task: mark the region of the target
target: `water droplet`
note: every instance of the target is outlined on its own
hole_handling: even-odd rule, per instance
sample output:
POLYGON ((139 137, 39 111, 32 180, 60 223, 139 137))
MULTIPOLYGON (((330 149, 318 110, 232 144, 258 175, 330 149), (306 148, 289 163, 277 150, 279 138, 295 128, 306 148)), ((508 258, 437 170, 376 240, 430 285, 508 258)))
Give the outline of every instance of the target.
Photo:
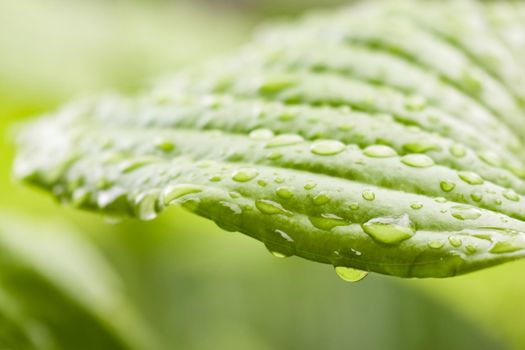
POLYGON ((480 185, 484 183, 484 181, 482 177, 476 173, 467 171, 459 171, 458 174, 459 178, 465 182, 472 185, 480 185))
POLYGON ((362 192, 362 198, 368 201, 373 201, 375 198, 375 193, 373 191, 369 190, 366 190, 362 192))
POLYGON ((261 128, 263 129, 257 129, 250 132, 249 137, 256 140, 265 140, 270 139, 275 136, 272 130, 261 128))
POLYGON ((520 201, 520 197, 517 193, 512 190, 507 190, 503 192, 503 195, 506 199, 517 202, 518 201, 520 201))
POLYGON ((352 210, 358 210, 359 208, 359 203, 355 202, 353 202, 349 204, 349 208, 352 210))
POLYGON ((444 246, 444 242, 440 241, 432 241, 428 243, 428 247, 432 249, 439 249, 443 247, 444 246))
POLYGON ((331 200, 330 199, 329 195, 325 192, 321 192, 319 193, 313 197, 313 203, 316 205, 322 205, 327 203, 331 200))
POLYGON ((502 241, 495 243, 493 247, 490 250, 490 252, 496 254, 511 253, 516 251, 525 249, 525 242, 521 241, 515 241, 517 242, 509 241, 502 241))
POLYGON ((266 145, 267 148, 278 147, 292 145, 303 142, 304 139, 300 136, 295 134, 283 134, 275 137, 269 141, 266 145))
POLYGON ((231 178, 235 181, 240 182, 247 182, 258 176, 259 173, 257 169, 253 168, 244 168, 236 170, 233 174, 231 178))
POLYGON ((454 156, 460 158, 465 156, 466 154, 466 149, 464 145, 460 144, 453 144, 450 148, 450 153, 454 156))
POLYGON ((209 179, 209 181, 214 182, 218 182, 222 180, 221 176, 219 175, 212 175, 209 179))
POLYGON ((293 120, 296 118, 296 115, 295 115, 291 113, 282 113, 284 114, 280 114, 278 117, 279 120, 285 122, 293 120))
POLYGON ((293 213, 289 211, 282 207, 282 205, 276 202, 269 200, 256 200, 255 205, 260 212, 264 214, 271 215, 281 214, 289 216, 293 216, 293 213))
POLYGON ((346 148, 345 144, 341 143, 340 141, 332 140, 323 140, 319 141, 315 141, 311 146, 311 152, 317 155, 325 156, 329 156, 338 154, 342 152, 346 148))
POLYGON ((278 152, 272 152, 268 154, 266 158, 270 160, 277 160, 283 157, 282 153, 278 152))
POLYGON ((450 192, 454 189, 456 185, 454 183, 446 181, 441 181, 440 183, 440 187, 442 191, 446 192, 450 192))
POLYGON ((422 168, 430 167, 430 166, 434 165, 434 161, 429 157, 425 155, 421 154, 409 154, 407 155, 406 155, 401 158, 401 162, 408 166, 422 168))
POLYGON ((319 229, 328 231, 338 226, 345 226, 350 223, 346 220, 333 214, 322 214, 321 217, 309 217, 309 220, 313 226, 319 229))
POLYGON ((202 192, 202 188, 198 186, 190 184, 174 184, 176 185, 171 185, 166 188, 162 193, 163 203, 166 205, 171 205, 174 201, 187 195, 202 192))
POLYGON ((267 184, 268 183, 264 180, 261 179, 257 181, 257 184, 262 187, 265 187, 267 184))
POLYGON ((293 195, 293 193, 289 187, 283 186, 278 188, 277 188, 276 192, 278 196, 284 199, 290 199, 293 195))
POLYGON ((237 192, 233 191, 231 191, 230 193, 229 191, 229 195, 232 199, 236 199, 241 197, 241 194, 237 192))
POLYGON ((423 204, 422 204, 418 202, 419 203, 412 203, 410 206, 412 209, 417 210, 422 208, 423 206, 423 204))
POLYGON ((335 269, 336 273, 339 277, 345 281, 350 282, 357 282, 361 280, 367 276, 369 272, 365 271, 341 266, 336 266, 335 269))
POLYGON ((166 152, 170 152, 174 150, 175 149, 175 145, 172 140, 161 138, 160 138, 155 141, 155 147, 160 150, 166 152))
POLYGON ((272 255, 277 258, 286 258, 289 256, 282 253, 275 251, 269 250, 272 255))
POLYGON ((135 214, 140 220, 149 221, 154 219, 158 216, 156 207, 159 196, 159 191, 155 190, 154 191, 146 192, 139 195, 135 200, 135 214))
POLYGON ((476 246, 472 244, 469 244, 465 246, 465 248, 467 252, 467 253, 472 254, 476 253, 477 249, 477 247, 476 246))
POLYGON ((382 145, 372 145, 367 147, 363 150, 363 154, 369 157, 380 158, 384 158, 397 156, 397 152, 395 150, 388 146, 382 145))
POLYGON ((430 141, 422 140, 404 144, 403 147, 404 150, 410 153, 423 153, 434 150, 440 150, 440 147, 436 144, 430 141))
POLYGON ((483 198, 482 194, 478 192, 474 193, 472 193, 471 196, 472 200, 476 202, 480 202, 483 198))
POLYGON ((308 182, 308 183, 304 185, 304 189, 306 190, 310 190, 316 187, 317 185, 316 183, 312 182, 308 182))
POLYGON ((448 237, 448 239, 451 245, 456 248, 461 246, 462 244, 462 240, 457 236, 452 235, 448 237))
POLYGON ((451 209, 451 215, 455 218, 461 220, 473 220, 478 218, 481 216, 481 212, 477 209, 473 207, 467 206, 457 205, 459 206, 453 206, 451 209))
POLYGON ((274 178, 274 182, 278 184, 281 184, 285 182, 285 179, 283 177, 279 176, 275 176, 274 178))
POLYGON ((354 125, 351 123, 343 123, 339 125, 338 129, 341 131, 349 131, 353 129, 354 125))
POLYGON ((388 244, 397 244, 412 237, 415 233, 415 227, 406 213, 404 215, 396 217, 381 217, 372 219, 362 225, 363 230, 375 240, 381 243, 388 244))
POLYGON ((278 93, 295 85, 295 82, 289 78, 285 77, 281 77, 275 78, 265 80, 259 87, 259 92, 265 94, 274 94, 278 93))
POLYGON ((442 197, 438 197, 433 200, 437 203, 446 203, 447 201, 447 199, 442 197))

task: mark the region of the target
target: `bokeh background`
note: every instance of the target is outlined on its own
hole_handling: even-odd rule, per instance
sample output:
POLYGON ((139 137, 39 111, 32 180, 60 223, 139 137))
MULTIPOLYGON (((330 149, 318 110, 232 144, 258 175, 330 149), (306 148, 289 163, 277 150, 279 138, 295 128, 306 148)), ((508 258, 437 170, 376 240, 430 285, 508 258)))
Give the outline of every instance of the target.
POLYGON ((43 194, 12 181, 11 169, 14 152, 12 136, 18 122, 53 109, 73 98, 115 90, 132 93, 145 89, 152 80, 188 65, 228 51, 243 43, 262 22, 296 17, 308 9, 338 6, 342 0, 196 0, 178 1, 156 0, 0 0, 0 349, 445 349, 525 349, 525 260, 465 276, 443 280, 403 280, 374 274, 353 285, 339 280, 332 268, 296 258, 278 259, 269 254, 261 243, 240 234, 223 232, 211 223, 175 208, 150 223, 131 221, 110 224, 101 216, 66 209, 43 194))

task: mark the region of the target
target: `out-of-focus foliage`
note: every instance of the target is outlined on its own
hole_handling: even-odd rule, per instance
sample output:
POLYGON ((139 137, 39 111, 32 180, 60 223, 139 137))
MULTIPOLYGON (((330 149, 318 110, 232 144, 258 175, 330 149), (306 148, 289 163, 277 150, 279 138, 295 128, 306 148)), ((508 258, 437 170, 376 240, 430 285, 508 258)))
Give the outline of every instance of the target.
POLYGON ((143 349, 160 347, 147 324, 138 318, 135 311, 123 293, 121 282, 113 270, 95 248, 80 235, 73 230, 59 225, 42 223, 35 219, 32 224, 24 223, 28 218, 0 213, 0 313, 3 317, 0 323, 0 344, 3 348, 26 349, 143 349))
MULTIPOLYGON (((204 3, 160 5, 151 1, 135 2, 129 1, 3 0, 0 4, 0 140, 0 210, 24 212, 24 226, 41 226, 32 216, 47 216, 47 221, 66 220, 82 228, 81 234, 95 245, 122 280, 122 288, 132 306, 169 348, 192 349, 315 349, 319 348, 456 349, 520 349, 525 346, 523 317, 525 285, 519 279, 525 264, 517 263, 448 281, 393 281, 389 278, 374 276, 356 285, 349 285, 338 279, 330 268, 293 259, 284 262, 273 258, 253 241, 238 234, 226 233, 206 222, 177 209, 170 211, 155 223, 126 222, 118 225, 106 225, 101 217, 67 211, 36 192, 13 183, 10 177, 12 147, 7 135, 19 120, 52 108, 72 96, 102 89, 134 88, 143 84, 156 74, 172 71, 186 62, 204 59, 211 54, 218 54, 241 43, 260 15, 215 5, 211 9, 204 3), (141 22, 148 35, 135 42, 141 22), (105 14, 106 22, 96 22, 97 14, 105 14), (178 45, 181 41, 192 43, 188 49, 178 45), (129 14, 130 22, 123 24, 124 14, 129 14), (128 53, 147 58, 134 60, 128 53), (48 55, 56 58, 40 60, 48 55)), ((36 323, 36 339, 46 326, 46 321, 29 321, 18 316, 24 305, 0 286, 0 340, 31 348, 33 341, 25 328, 36 323)), ((61 309, 52 309, 50 314, 64 323, 61 309)), ((37 236, 39 229, 27 233, 37 236)), ((61 300, 58 305, 67 305, 68 301, 61 300)), ((72 321, 67 327, 77 328, 72 321)))

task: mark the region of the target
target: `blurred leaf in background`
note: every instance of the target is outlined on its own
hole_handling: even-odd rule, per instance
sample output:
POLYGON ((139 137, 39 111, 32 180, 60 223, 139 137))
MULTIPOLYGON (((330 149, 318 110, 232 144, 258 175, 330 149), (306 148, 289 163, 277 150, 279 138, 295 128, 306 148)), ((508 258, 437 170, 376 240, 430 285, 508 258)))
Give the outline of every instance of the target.
POLYGON ((284 260, 274 259, 259 243, 239 234, 225 233, 204 220, 174 208, 153 223, 126 222, 110 226, 97 216, 65 209, 36 192, 13 183, 9 177, 13 151, 8 135, 20 120, 51 109, 73 97, 113 89, 135 91, 157 76, 224 52, 242 43, 263 18, 276 15, 296 16, 306 8, 332 6, 340 0, 320 1, 233 0, 225 1, 129 1, 3 0, 0 4, 0 168, 0 277, 0 347, 21 349, 118 348, 152 348, 149 342, 158 343, 152 347, 186 349, 332 349, 347 348, 370 349, 520 349, 525 347, 525 321, 521 313, 525 308, 525 283, 519 277, 525 262, 510 264, 499 268, 449 280, 399 281, 383 276, 371 276, 359 284, 347 284, 339 280, 331 268, 294 258, 284 260), (111 299, 126 304, 125 312, 113 310, 97 293, 112 295, 111 299), (42 216, 50 224, 41 225, 42 216))

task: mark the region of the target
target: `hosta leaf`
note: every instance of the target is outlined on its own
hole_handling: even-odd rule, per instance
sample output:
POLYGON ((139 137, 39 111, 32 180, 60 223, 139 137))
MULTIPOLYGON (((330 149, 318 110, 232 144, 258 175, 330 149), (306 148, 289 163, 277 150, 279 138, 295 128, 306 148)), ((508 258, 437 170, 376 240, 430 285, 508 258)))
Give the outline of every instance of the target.
MULTIPOLYGON (((521 69, 515 65, 501 70, 490 61, 473 59, 485 49, 471 42, 478 27, 470 22, 483 11, 474 11, 465 21, 466 33, 456 36, 452 30, 461 17, 438 22, 432 15, 424 24, 403 6, 385 8, 378 4, 346 9, 334 14, 310 17, 299 24, 268 30, 235 55, 180 74, 159 84, 152 91, 133 98, 110 96, 72 104, 25 127, 19 137, 20 153, 15 167, 18 177, 46 189, 65 203, 111 215, 136 217, 149 221, 170 205, 180 205, 213 221, 226 230, 243 232, 263 242, 277 256, 295 255, 334 266, 344 279, 359 280, 369 271, 405 277, 443 277, 456 275, 525 256, 525 179, 522 143, 525 117, 508 70, 521 69)), ((504 58, 513 55, 483 17, 483 32, 491 33, 489 44, 504 58)), ((443 12, 452 4, 435 4, 443 12)))
POLYGON ((157 342, 124 295, 120 282, 110 267, 95 249, 71 229, 57 224, 41 223, 35 226, 25 223, 26 218, 15 215, 2 213, 0 217, 0 267, 2 272, 0 279, 0 343, 3 348, 30 349, 142 349, 159 348, 157 342))

